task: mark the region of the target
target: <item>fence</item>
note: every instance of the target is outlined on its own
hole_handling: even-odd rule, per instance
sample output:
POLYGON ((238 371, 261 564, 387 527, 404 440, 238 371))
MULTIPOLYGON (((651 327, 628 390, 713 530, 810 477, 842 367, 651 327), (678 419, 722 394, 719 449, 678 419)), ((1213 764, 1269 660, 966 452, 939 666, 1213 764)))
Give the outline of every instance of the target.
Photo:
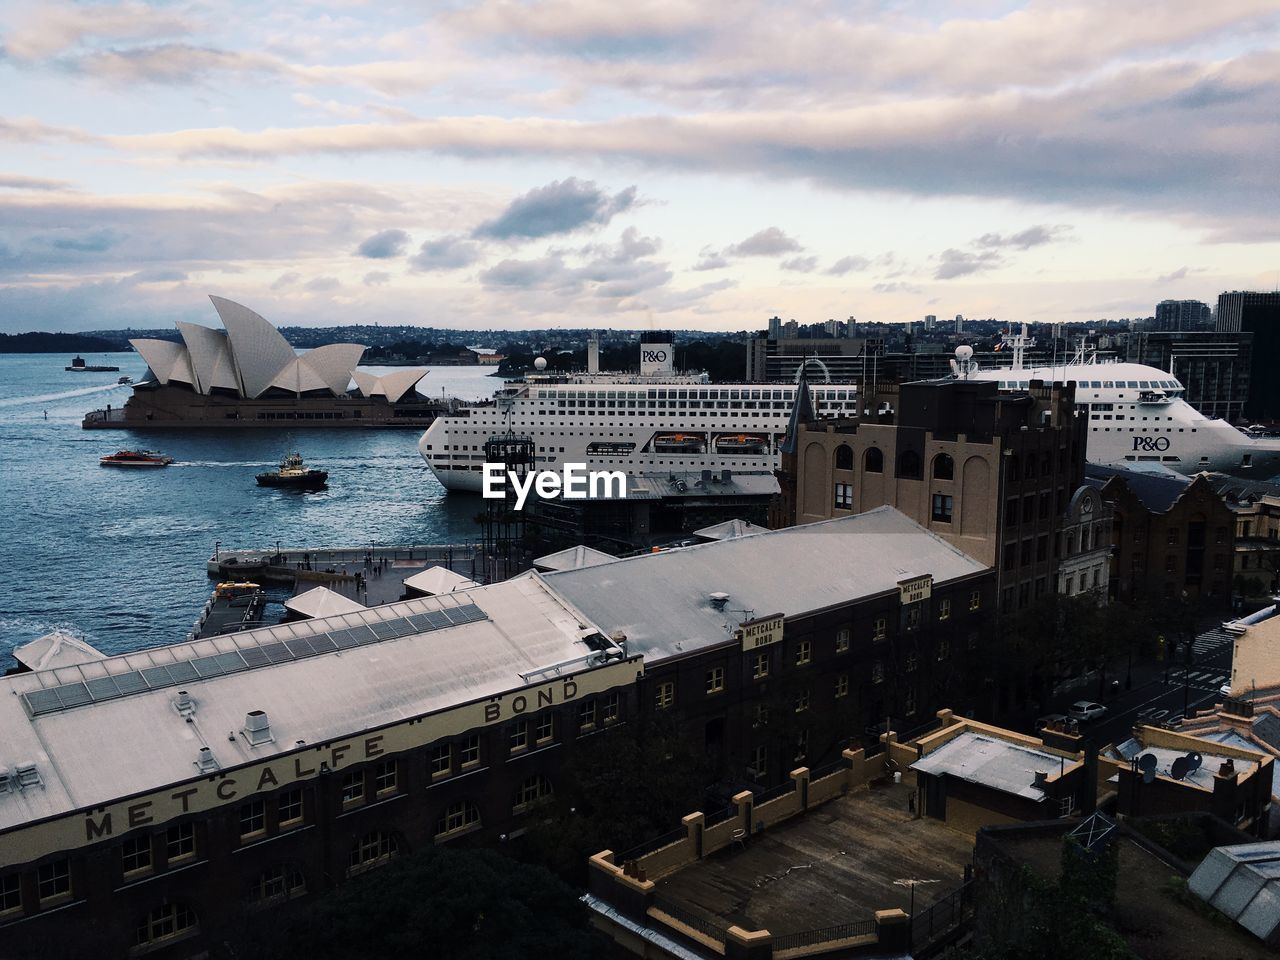
POLYGON ((615 863, 624 863, 629 860, 637 860, 673 843, 687 838, 687 830, 683 826, 666 834, 650 839, 615 857, 615 863))
POLYGON ((940 900, 936 901, 912 919, 912 946, 917 950, 922 950, 951 931, 963 921, 971 910, 972 904, 972 882, 970 881, 940 900))
POLYGON ((722 808, 714 809, 704 814, 704 828, 709 828, 737 816, 738 812, 738 807, 732 803, 722 808))
POLYGON ((758 808, 768 802, 789 794, 794 790, 796 785, 794 780, 788 780, 783 783, 755 795, 754 800, 754 806, 758 808))
POLYGON ((783 950, 806 947, 860 937, 876 935, 877 929, 875 919, 849 922, 833 926, 796 933, 772 936, 772 944, 775 952, 783 950))
POLYGON ((812 769, 810 775, 811 782, 822 778, 836 772, 850 769, 850 762, 842 757, 836 760, 817 768, 812 769))
POLYGON ((726 927, 719 922, 711 920, 690 911, 680 904, 660 896, 655 896, 653 906, 680 923, 720 943, 724 943, 726 939, 726 927))

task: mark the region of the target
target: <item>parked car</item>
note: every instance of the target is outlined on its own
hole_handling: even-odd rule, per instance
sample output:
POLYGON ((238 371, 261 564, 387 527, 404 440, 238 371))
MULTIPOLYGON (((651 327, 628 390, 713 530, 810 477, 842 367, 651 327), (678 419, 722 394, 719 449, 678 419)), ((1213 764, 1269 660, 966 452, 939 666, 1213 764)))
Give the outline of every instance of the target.
POLYGON ((1095 702, 1081 700, 1074 703, 1069 709, 1070 716, 1078 721, 1086 721, 1102 717, 1106 714, 1108 708, 1095 702))
POLYGON ((1040 732, 1048 728, 1053 728, 1069 733, 1076 733, 1077 723, 1075 719, 1064 714, 1054 713, 1038 718, 1035 723, 1035 731, 1040 732))

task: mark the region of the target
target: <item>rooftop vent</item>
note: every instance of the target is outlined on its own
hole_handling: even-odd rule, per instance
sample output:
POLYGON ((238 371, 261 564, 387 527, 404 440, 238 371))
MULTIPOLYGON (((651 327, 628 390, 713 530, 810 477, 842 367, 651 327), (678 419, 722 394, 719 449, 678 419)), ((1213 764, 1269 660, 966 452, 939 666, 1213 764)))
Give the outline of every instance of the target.
POLYGON ((179 690, 174 701, 174 706, 180 716, 187 718, 194 716, 195 712, 195 702, 186 690, 179 690))
POLYGON ((42 779, 34 763, 28 762, 15 764, 15 777, 18 787, 24 789, 29 787, 42 785, 42 779))
POLYGON ((1047 771, 1042 771, 1036 770, 1033 775, 1033 787, 1043 790, 1046 787, 1048 775, 1047 771))
POLYGON ((221 767, 208 746, 200 748, 196 762, 196 765, 201 773, 212 773, 217 771, 221 767))
POLYGON ((730 598, 730 594, 723 592, 712 592, 708 598, 713 608, 717 610, 723 610, 730 598))
POLYGON ((246 720, 242 732, 251 745, 260 745, 272 742, 274 738, 270 729, 269 719, 264 711, 255 710, 249 712, 246 716, 246 720))

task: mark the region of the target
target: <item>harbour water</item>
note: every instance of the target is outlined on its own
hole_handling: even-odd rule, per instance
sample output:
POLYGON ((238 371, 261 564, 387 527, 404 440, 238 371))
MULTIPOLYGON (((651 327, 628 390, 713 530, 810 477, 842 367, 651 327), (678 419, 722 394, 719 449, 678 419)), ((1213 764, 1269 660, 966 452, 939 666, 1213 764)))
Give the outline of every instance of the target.
MULTIPOLYGON (((124 403, 132 387, 115 383, 120 376, 140 377, 146 367, 136 354, 86 355, 87 363, 119 365, 120 373, 68 373, 68 357, 53 354, 0 356, 0 497, 5 523, 0 542, 0 670, 13 665, 11 649, 56 628, 69 630, 108 653, 180 641, 190 629, 212 587, 203 566, 218 540, 223 547, 297 546, 464 542, 477 540, 478 497, 445 494, 416 451, 419 430, 215 430, 180 432, 83 431, 79 423, 86 410, 124 403), (306 493, 258 488, 253 477, 296 449, 309 464, 330 471, 327 491, 306 493), (133 471, 100 467, 98 457, 122 448, 156 449, 176 459, 169 468, 133 471)), ((474 399, 489 396, 500 383, 485 367, 434 367, 422 383, 422 392, 474 399)))

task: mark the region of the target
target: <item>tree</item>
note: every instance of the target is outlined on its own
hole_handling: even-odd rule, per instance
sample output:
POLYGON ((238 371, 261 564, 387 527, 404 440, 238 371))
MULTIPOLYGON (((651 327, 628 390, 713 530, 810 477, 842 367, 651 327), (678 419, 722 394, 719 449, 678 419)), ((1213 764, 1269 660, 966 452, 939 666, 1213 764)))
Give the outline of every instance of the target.
POLYGON ((232 942, 235 956, 249 960, 349 960, 353 957, 386 957, 398 960, 472 958, 583 960, 600 954, 601 943, 589 926, 587 910, 576 893, 544 868, 516 862, 493 851, 432 847, 393 862, 387 866, 357 878, 297 911, 259 913, 232 942))

